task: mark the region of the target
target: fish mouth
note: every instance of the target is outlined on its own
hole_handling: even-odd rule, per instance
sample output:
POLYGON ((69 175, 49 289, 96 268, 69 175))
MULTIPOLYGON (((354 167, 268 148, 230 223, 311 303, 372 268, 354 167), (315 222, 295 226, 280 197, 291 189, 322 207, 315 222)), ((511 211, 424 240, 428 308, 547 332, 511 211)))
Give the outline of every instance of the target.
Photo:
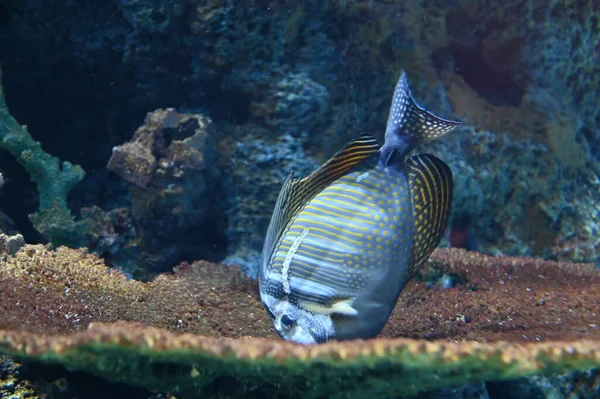
POLYGON ((322 343, 323 342, 318 342, 310 331, 302 328, 301 327, 297 327, 284 338, 299 344, 307 345, 314 344, 322 343))
POLYGON ((321 344, 327 342, 330 338, 325 331, 324 334, 320 334, 313 329, 300 325, 296 325, 296 326, 289 330, 284 329, 280 326, 276 326, 275 330, 282 339, 296 343, 306 345, 317 344, 321 344))

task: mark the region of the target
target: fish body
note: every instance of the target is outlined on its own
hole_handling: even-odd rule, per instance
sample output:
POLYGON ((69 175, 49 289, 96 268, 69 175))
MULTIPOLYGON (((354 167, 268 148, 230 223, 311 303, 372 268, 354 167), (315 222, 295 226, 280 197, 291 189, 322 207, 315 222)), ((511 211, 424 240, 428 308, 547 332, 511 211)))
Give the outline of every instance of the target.
POLYGON ((292 171, 284 184, 278 198, 264 244, 259 274, 261 299, 279 334, 285 339, 301 343, 320 343, 335 339, 339 340, 374 337, 381 331, 406 283, 439 242, 447 223, 452 197, 452 174, 444 162, 430 155, 418 155, 405 160, 406 155, 421 143, 442 137, 460 124, 439 118, 419 107, 412 98, 404 72, 396 85, 383 145, 381 149, 373 136, 364 134, 349 142, 315 172, 302 179, 295 178, 292 171))

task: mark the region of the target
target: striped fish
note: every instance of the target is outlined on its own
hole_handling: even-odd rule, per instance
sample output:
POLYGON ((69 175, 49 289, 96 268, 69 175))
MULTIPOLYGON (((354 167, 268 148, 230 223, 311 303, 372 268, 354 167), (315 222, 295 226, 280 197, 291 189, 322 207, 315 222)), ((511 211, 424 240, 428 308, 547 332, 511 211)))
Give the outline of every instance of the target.
POLYGON ((366 133, 349 142, 317 170, 300 180, 291 172, 281 189, 267 233, 262 253, 259 277, 261 299, 281 338, 301 343, 321 343, 333 339, 339 340, 374 337, 380 332, 390 315, 402 288, 438 244, 446 227, 451 206, 453 185, 451 171, 443 161, 431 155, 419 155, 405 158, 417 145, 445 136, 461 124, 437 117, 417 105, 410 92, 406 75, 402 73, 394 93, 385 135, 385 144, 380 148, 375 138, 366 133))

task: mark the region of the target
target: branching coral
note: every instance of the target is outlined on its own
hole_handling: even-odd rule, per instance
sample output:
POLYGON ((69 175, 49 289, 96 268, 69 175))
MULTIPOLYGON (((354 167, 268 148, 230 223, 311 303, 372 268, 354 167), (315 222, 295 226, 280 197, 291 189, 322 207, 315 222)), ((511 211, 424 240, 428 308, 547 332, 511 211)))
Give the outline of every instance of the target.
POLYGON ((80 236, 73 233, 81 227, 76 223, 67 205, 67 193, 86 175, 82 168, 67 161, 62 162, 57 158, 47 153, 42 149, 41 144, 33 139, 25 126, 20 125, 10 114, 5 99, 1 83, 2 75, 0 70, 0 146, 10 152, 25 169, 37 186, 39 197, 39 211, 29 216, 35 228, 56 244, 70 244, 80 236))

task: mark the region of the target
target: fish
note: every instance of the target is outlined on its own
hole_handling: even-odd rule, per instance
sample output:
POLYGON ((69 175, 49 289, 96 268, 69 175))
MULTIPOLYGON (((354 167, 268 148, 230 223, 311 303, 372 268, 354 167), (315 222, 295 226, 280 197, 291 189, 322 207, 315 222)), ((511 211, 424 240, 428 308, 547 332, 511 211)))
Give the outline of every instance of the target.
POLYGON ((453 182, 451 170, 442 160, 430 154, 407 156, 420 145, 444 137, 462 123, 438 117, 418 105, 411 94, 406 73, 402 71, 394 91, 384 137, 384 144, 380 146, 373 135, 364 133, 349 141, 319 168, 304 178, 296 177, 293 170, 288 174, 279 193, 266 234, 258 269, 260 298, 277 332, 283 339, 302 344, 319 344, 332 340, 370 339, 378 335, 389 318, 403 288, 439 243, 447 225, 452 204, 453 182))

